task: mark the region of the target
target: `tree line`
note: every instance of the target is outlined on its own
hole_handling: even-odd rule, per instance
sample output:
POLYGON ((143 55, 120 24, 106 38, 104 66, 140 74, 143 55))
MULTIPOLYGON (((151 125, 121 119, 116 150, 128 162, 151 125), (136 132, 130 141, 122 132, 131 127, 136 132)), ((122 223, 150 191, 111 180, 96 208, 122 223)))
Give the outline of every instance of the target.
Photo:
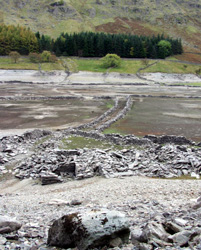
POLYGON ((109 53, 116 54, 121 57, 128 58, 164 58, 171 55, 180 54, 183 52, 181 39, 175 39, 161 35, 154 36, 150 37, 146 36, 140 36, 128 34, 115 34, 101 33, 85 32, 70 34, 66 33, 62 33, 58 38, 54 39, 46 35, 41 34, 38 32, 34 34, 31 30, 23 27, 8 25, 10 26, 0 25, 0 55, 8 55, 10 51, 16 51, 25 56, 31 52, 41 53, 44 51, 50 51, 57 56, 69 56, 92 57, 102 57, 109 53))
POLYGON ((12 51, 16 51, 22 55, 26 55, 30 53, 31 52, 38 52, 39 48, 38 40, 35 34, 28 28, 23 27, 19 26, 9 25, 0 25, 0 55, 7 55, 12 51))
POLYGON ((99 57, 104 56, 109 53, 116 54, 121 57, 128 58, 164 58, 171 55, 177 54, 181 54, 183 51, 181 41, 180 39, 166 38, 162 35, 154 36, 150 37, 133 35, 129 34, 112 34, 100 33, 86 32, 82 32, 77 34, 75 33, 73 34, 63 33, 54 41, 52 50, 56 53, 57 57, 62 55, 67 56, 99 57))

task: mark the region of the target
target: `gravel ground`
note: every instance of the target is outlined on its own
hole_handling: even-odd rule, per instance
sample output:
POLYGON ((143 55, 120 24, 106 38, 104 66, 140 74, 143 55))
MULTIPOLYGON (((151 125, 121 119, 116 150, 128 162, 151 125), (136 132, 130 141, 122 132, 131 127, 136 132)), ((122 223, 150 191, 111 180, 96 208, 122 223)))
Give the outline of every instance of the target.
POLYGON ((143 224, 153 216, 167 212, 172 213, 179 214, 182 210, 192 206, 197 198, 201 195, 201 180, 178 180, 156 179, 135 176, 133 177, 107 179, 100 177, 76 181, 70 181, 65 183, 42 186, 29 179, 21 181, 14 179, 0 182, 0 214, 15 217, 22 222, 23 226, 20 230, 21 234, 28 231, 32 236, 36 233, 36 238, 32 237, 24 242, 27 244, 45 244, 47 236, 48 227, 54 219, 56 219, 68 212, 84 210, 88 208, 105 208, 118 210, 126 213, 130 220, 131 224, 131 228, 135 225, 143 224), (83 203, 78 206, 70 206, 69 203, 75 199, 83 203), (38 241, 38 235, 42 237, 38 241))

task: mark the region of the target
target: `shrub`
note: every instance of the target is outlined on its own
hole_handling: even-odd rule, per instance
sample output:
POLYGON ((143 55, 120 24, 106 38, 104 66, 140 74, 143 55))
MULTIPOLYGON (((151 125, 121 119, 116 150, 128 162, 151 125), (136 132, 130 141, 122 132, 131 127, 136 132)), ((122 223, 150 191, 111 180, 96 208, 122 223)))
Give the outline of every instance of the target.
POLYGON ((106 56, 101 59, 102 63, 102 66, 105 68, 109 68, 113 67, 115 68, 120 66, 121 64, 121 59, 118 55, 114 54, 107 54, 106 56))
POLYGON ((10 56, 12 61, 15 63, 17 63, 18 59, 19 61, 20 55, 17 51, 12 51, 9 53, 9 57, 10 56))
POLYGON ((170 42, 166 40, 160 40, 157 45, 158 45, 158 51, 159 49, 158 54, 159 58, 163 59, 172 54, 172 46, 170 42))
POLYGON ((53 62, 53 63, 57 61, 57 57, 53 54, 52 55, 50 51, 43 51, 41 55, 41 61, 44 62, 53 62))
POLYGON ((49 51, 43 51, 41 55, 41 58, 42 62, 50 62, 51 54, 51 52, 49 51))
POLYGON ((51 53, 50 59, 49 57, 50 62, 54 63, 57 62, 57 58, 56 55, 52 54, 51 53))
POLYGON ((149 65, 149 60, 146 58, 145 57, 142 61, 143 66, 146 67, 149 65))
POLYGON ((38 63, 41 62, 41 58, 40 54, 36 53, 30 53, 29 56, 30 61, 34 63, 38 63))

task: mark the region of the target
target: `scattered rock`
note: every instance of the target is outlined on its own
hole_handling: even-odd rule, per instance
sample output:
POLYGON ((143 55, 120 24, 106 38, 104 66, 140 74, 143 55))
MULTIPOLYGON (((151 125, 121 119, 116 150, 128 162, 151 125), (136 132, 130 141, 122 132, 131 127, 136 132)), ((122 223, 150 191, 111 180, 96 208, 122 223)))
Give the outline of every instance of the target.
POLYGON ((6 243, 6 241, 7 241, 5 237, 1 236, 0 237, 0 247, 6 243))
POLYGON ((197 209, 201 208, 201 197, 199 197, 196 202, 196 204, 194 204, 193 208, 196 209, 197 209))
POLYGON ((50 203, 47 204, 52 205, 60 205, 58 206, 63 205, 69 205, 69 202, 68 202, 64 200, 58 199, 54 199, 48 202, 50 203))
POLYGON ((0 231, 1 235, 3 233, 9 233, 17 230, 21 228, 22 224, 21 226, 21 223, 14 219, 10 217, 6 216, 1 216, 0 214, 0 231))
POLYGON ((71 201, 70 204, 71 206, 75 206, 83 204, 81 203, 83 202, 75 199, 71 201))
POLYGON ((181 247, 188 246, 188 242, 190 238, 191 232, 187 231, 183 231, 179 232, 175 234, 168 237, 168 239, 173 241, 176 245, 181 246, 181 247))
POLYGON ((62 181, 61 177, 60 177, 57 175, 53 173, 49 172, 44 172, 46 173, 41 173, 40 177, 41 179, 41 183, 42 185, 46 185, 58 183, 61 183, 62 181))

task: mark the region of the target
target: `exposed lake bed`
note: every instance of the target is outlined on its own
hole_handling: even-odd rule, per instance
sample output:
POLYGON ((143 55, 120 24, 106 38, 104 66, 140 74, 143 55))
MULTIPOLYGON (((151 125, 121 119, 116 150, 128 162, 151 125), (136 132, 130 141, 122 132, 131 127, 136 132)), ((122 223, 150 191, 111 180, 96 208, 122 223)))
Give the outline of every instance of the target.
POLYGON ((127 134, 129 133, 140 136, 147 134, 155 134, 159 135, 166 134, 182 135, 197 141, 201 140, 200 124, 201 124, 201 106, 200 102, 201 96, 201 87, 177 86, 169 86, 169 84, 195 82, 201 81, 197 76, 193 75, 163 74, 155 73, 142 75, 148 80, 141 80, 135 75, 127 75, 111 73, 106 76, 100 73, 81 72, 71 75, 66 81, 64 72, 60 71, 40 75, 37 71, 0 70, 0 115, 1 119, 0 128, 2 135, 4 129, 6 134, 13 129, 56 128, 65 128, 75 126, 89 121, 98 116, 107 109, 108 102, 105 99, 107 96, 112 104, 112 98, 119 97, 123 97, 128 95, 132 96, 134 102, 132 110, 125 119, 113 125, 112 129, 116 132, 127 134), (153 82, 149 82, 152 75, 153 82), (164 85, 166 80, 167 85, 164 85))
POLYGON ((81 72, 76 78, 77 83, 73 81, 73 75, 65 84, 62 73, 56 82, 42 82, 41 77, 32 82, 33 76, 29 76, 29 80, 20 75, 20 79, 8 78, 0 78, 0 112, 1 120, 0 124, 1 146, 0 159, 1 163, 0 174, 0 199, 1 203, 0 214, 15 217, 21 222, 22 226, 18 233, 2 235, 0 245, 4 249, 57 249, 47 246, 48 230, 53 220, 58 218, 70 212, 104 209, 122 211, 129 220, 132 237, 128 244, 110 245, 111 249, 150 249, 154 247, 160 249, 200 249, 200 208, 197 198, 201 195, 200 168, 201 160, 200 156, 201 126, 201 88, 197 87, 160 85, 143 80, 138 82, 136 76, 118 76, 110 75, 109 84, 102 74, 96 78, 96 83, 87 83, 88 75, 81 72), (108 128, 126 135, 109 135, 99 133, 97 128, 111 120, 117 121, 108 128), (136 230, 143 233, 149 232, 145 242, 138 241, 135 234, 136 230), (163 225, 171 225, 179 232, 164 229, 163 225), (156 226, 157 221, 157 237, 154 233, 152 226, 156 226), (90 125, 83 128, 77 128, 84 123, 90 125), (147 133, 157 135, 144 138, 147 133), (182 239, 178 243, 177 232, 182 239), (80 75, 85 76, 82 83, 80 75), (125 110, 124 116, 118 115, 125 110), (104 147, 98 147, 97 141, 104 147), (125 109, 130 100, 130 107, 125 109), (160 229, 165 230, 159 235, 160 229), (14 241, 8 240, 14 236, 14 241))

